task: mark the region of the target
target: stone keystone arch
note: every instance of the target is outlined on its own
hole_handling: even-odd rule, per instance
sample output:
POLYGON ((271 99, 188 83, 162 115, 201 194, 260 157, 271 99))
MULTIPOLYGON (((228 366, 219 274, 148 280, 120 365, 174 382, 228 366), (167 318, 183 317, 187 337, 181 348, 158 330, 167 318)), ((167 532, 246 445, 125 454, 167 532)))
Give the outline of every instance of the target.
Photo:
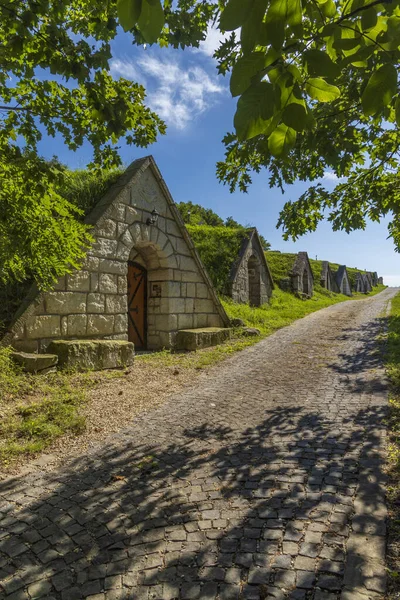
POLYGON ((52 291, 41 293, 33 287, 15 317, 2 342, 21 350, 43 352, 53 339, 128 339, 128 261, 141 265, 147 272, 146 307, 146 347, 153 349, 173 346, 178 329, 229 326, 229 320, 221 304, 154 159, 150 156, 133 162, 97 204, 87 218, 87 223, 93 226, 92 232, 95 242, 88 252, 81 269, 61 278, 52 291), (157 221, 151 225, 149 219, 154 209, 158 212, 157 221))

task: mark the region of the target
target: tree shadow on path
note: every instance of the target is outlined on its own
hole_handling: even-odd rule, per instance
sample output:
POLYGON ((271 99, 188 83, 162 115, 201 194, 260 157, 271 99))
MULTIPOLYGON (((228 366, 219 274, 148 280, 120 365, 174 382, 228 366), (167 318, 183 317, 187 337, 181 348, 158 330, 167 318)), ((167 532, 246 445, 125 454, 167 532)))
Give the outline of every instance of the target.
MULTIPOLYGON (((265 411, 265 418, 259 425, 241 430, 202 424, 182 432, 175 443, 145 444, 125 437, 127 443, 107 447, 100 453, 76 460, 67 468, 39 479, 35 475, 0 483, 0 587, 5 598, 55 598, 65 600, 91 597, 95 600, 123 598, 185 599, 198 598, 282 598, 328 600, 339 598, 344 586, 353 585, 345 577, 347 543, 358 501, 368 506, 367 518, 356 521, 357 533, 382 537, 382 429, 380 425, 386 410, 380 406, 359 410, 332 422, 327 405, 319 411, 287 406, 265 411)), ((363 576, 363 584, 373 593, 384 588, 384 570, 363 576)), ((363 558, 357 554, 357 572, 363 573, 363 558)))

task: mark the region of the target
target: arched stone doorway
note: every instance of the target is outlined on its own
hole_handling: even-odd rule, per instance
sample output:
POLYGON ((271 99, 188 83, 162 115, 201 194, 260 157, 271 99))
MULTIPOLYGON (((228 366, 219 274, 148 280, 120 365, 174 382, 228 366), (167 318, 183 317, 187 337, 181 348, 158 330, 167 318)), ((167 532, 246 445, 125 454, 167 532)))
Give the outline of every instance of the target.
POLYGON ((249 302, 250 306, 261 306, 261 284, 260 263, 258 259, 254 254, 248 259, 248 275, 249 297, 249 302))
POLYGON ((147 349, 147 269, 139 263, 132 261, 128 261, 128 279, 127 283, 128 295, 128 340, 134 343, 136 349, 147 349))
POLYGON ((177 316, 172 312, 175 307, 171 305, 174 295, 180 293, 180 285, 174 284, 174 278, 173 263, 170 258, 165 256, 165 251, 155 242, 143 240, 138 240, 130 253, 128 263, 128 339, 133 342, 138 350, 158 348, 168 345, 170 332, 177 329, 177 316))

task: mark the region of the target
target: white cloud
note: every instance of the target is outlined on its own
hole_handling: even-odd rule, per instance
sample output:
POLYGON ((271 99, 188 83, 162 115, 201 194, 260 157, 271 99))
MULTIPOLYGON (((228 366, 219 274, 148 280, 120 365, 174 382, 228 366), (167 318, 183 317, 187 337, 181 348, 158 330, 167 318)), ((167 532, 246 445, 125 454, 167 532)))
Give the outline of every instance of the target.
POLYGON ((176 59, 159 58, 147 51, 135 61, 116 59, 111 62, 111 70, 114 74, 143 83, 147 91, 148 104, 154 110, 170 125, 178 129, 183 129, 194 119, 216 103, 218 95, 224 92, 224 88, 216 81, 216 77, 211 77, 206 70, 198 66, 192 65, 185 67, 176 59))
POLYGON ((339 178, 334 172, 329 171, 325 171, 323 177, 324 180, 338 182, 343 180, 343 178, 339 178))
POLYGON ((133 62, 118 59, 114 59, 111 63, 111 70, 113 74, 118 75, 127 79, 139 80, 139 74, 137 70, 132 63, 133 62))
POLYGON ((207 34, 206 39, 200 43, 199 48, 194 49, 195 52, 200 52, 208 56, 212 57, 222 42, 226 40, 230 35, 230 33, 223 34, 215 27, 209 27, 207 34))

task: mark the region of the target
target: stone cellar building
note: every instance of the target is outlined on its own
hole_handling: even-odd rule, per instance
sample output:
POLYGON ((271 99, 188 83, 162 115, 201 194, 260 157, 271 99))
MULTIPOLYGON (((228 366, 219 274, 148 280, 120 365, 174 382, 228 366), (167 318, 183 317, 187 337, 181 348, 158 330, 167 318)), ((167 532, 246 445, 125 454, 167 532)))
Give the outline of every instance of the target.
POLYGON ((353 287, 353 291, 357 293, 366 293, 367 290, 365 288, 365 282, 362 273, 358 272, 355 275, 353 287))
POLYGON ((334 274, 330 267, 329 261, 323 261, 322 264, 320 284, 323 288, 336 293, 338 292, 338 288, 335 279, 334 274))
POLYGON ((314 279, 307 252, 299 252, 295 260, 290 276, 292 292, 305 297, 312 297, 314 284, 314 279))
POLYGON ((152 157, 146 157, 132 163, 124 173, 97 204, 87 218, 95 241, 88 253, 81 269, 61 278, 52 290, 41 294, 33 287, 20 308, 1 343, 29 352, 44 352, 53 339, 99 339, 128 340, 134 342, 136 348, 154 349, 174 346, 177 330, 229 326, 229 320, 221 304, 164 181, 152 157))
POLYGON ((362 278, 364 290, 365 293, 368 293, 372 291, 372 285, 371 278, 367 275, 370 275, 367 273, 362 273, 362 278))
POLYGON ((336 272, 335 277, 339 292, 343 294, 348 296, 352 296, 350 281, 347 270, 345 265, 341 265, 336 272))
POLYGON ((274 285, 272 277, 258 233, 255 227, 247 230, 242 242, 238 257, 232 266, 230 275, 230 279, 227 286, 229 294, 235 302, 242 303, 248 303, 252 306, 260 306, 268 302, 272 294, 274 285))

